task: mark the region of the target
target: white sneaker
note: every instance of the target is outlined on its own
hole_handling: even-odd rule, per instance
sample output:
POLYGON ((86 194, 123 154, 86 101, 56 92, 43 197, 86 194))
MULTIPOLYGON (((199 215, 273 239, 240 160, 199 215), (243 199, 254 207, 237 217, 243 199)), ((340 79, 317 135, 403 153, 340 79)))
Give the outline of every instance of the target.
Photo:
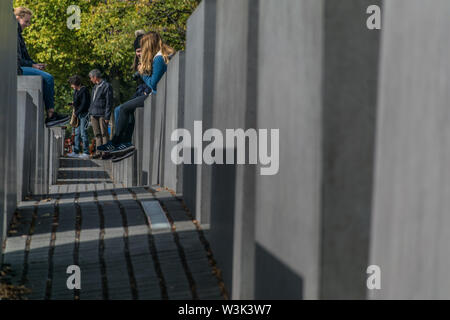
POLYGON ((67 157, 72 158, 78 158, 78 154, 77 154, 73 152, 72 152, 68 154, 67 153, 67 157))
POLYGON ((79 155, 78 156, 79 159, 88 160, 90 159, 90 156, 86 154, 83 153, 79 155))

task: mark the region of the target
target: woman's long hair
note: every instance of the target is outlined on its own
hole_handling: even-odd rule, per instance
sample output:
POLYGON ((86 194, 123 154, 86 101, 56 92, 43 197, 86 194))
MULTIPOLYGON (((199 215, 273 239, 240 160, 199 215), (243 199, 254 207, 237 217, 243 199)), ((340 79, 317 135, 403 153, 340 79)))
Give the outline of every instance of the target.
POLYGON ((153 60, 160 50, 166 64, 168 64, 170 58, 175 52, 175 50, 163 42, 162 39, 158 33, 152 31, 145 34, 141 40, 141 45, 142 51, 140 64, 138 70, 140 74, 144 74, 151 75, 153 70, 152 71, 153 60))

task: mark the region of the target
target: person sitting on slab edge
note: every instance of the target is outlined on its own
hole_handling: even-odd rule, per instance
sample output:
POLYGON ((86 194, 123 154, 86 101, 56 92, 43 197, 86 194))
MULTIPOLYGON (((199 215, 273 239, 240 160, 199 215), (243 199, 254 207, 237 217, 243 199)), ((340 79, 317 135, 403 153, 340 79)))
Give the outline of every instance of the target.
MULTIPOLYGON (((135 33, 136 38, 134 42, 133 47, 135 52, 135 56, 133 64, 131 69, 134 73, 133 78, 138 84, 134 96, 129 100, 132 100, 138 97, 151 94, 151 89, 143 81, 139 74, 138 69, 140 62, 141 55, 142 51, 141 46, 141 40, 145 33, 145 31, 141 30, 137 30, 135 33)), ((134 132, 135 120, 134 113, 132 113, 129 118, 129 122, 123 140, 123 144, 131 145, 133 133, 134 132)), ((117 128, 120 115, 121 106, 119 106, 114 109, 114 120, 115 128, 117 128)))
POLYGON ((66 115, 59 115, 54 109, 54 96, 55 92, 54 85, 54 79, 52 75, 44 71, 47 65, 41 63, 37 63, 32 60, 28 52, 22 33, 24 29, 30 26, 33 13, 30 9, 23 7, 14 8, 14 12, 18 25, 18 39, 17 43, 18 61, 21 71, 19 74, 26 76, 41 76, 43 80, 43 95, 47 116, 45 122, 47 127, 62 125, 70 121, 70 116, 66 115))
MULTIPOLYGON (((157 85, 160 80, 167 70, 167 65, 170 59, 174 54, 175 50, 164 43, 158 33, 153 31, 147 33, 142 37, 141 44, 142 51, 140 63, 138 69, 140 77, 151 90, 151 94, 157 94, 157 85)), ((120 108, 118 123, 113 139, 109 142, 97 148, 97 150, 111 154, 114 162, 120 161, 135 154, 135 148, 132 143, 127 141, 127 130, 130 117, 136 109, 144 107, 144 103, 148 96, 144 94, 121 105, 120 108)))

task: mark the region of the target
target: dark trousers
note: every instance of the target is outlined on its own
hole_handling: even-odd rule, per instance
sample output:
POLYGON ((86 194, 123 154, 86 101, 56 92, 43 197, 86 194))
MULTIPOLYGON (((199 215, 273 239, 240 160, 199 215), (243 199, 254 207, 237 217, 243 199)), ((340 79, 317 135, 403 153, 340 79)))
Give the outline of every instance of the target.
MULTIPOLYGON (((135 118, 134 114, 130 114, 128 126, 124 135, 124 137, 122 143, 131 143, 134 131, 135 122, 135 118)), ((115 122, 115 127, 114 125, 115 131, 113 132, 116 132, 118 127, 118 123, 119 119, 121 106, 119 106, 115 108, 114 112, 115 122)))
POLYGON ((136 109, 144 107, 144 102, 148 96, 144 95, 131 100, 125 103, 120 106, 119 117, 117 122, 117 126, 115 132, 112 142, 115 146, 121 143, 131 142, 126 140, 131 140, 130 131, 132 137, 132 132, 129 128, 131 117, 134 117, 134 113, 136 109))

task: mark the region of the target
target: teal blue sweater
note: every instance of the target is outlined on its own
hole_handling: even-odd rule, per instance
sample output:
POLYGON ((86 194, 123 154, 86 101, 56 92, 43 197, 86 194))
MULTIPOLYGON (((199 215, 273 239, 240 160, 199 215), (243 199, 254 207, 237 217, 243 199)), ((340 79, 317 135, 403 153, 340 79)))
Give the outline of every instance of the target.
POLYGON ((164 60, 163 56, 156 56, 153 62, 152 70, 152 74, 150 75, 141 75, 142 78, 146 85, 152 89, 152 94, 156 94, 157 89, 157 85, 160 80, 164 74, 167 70, 167 66, 164 60))

